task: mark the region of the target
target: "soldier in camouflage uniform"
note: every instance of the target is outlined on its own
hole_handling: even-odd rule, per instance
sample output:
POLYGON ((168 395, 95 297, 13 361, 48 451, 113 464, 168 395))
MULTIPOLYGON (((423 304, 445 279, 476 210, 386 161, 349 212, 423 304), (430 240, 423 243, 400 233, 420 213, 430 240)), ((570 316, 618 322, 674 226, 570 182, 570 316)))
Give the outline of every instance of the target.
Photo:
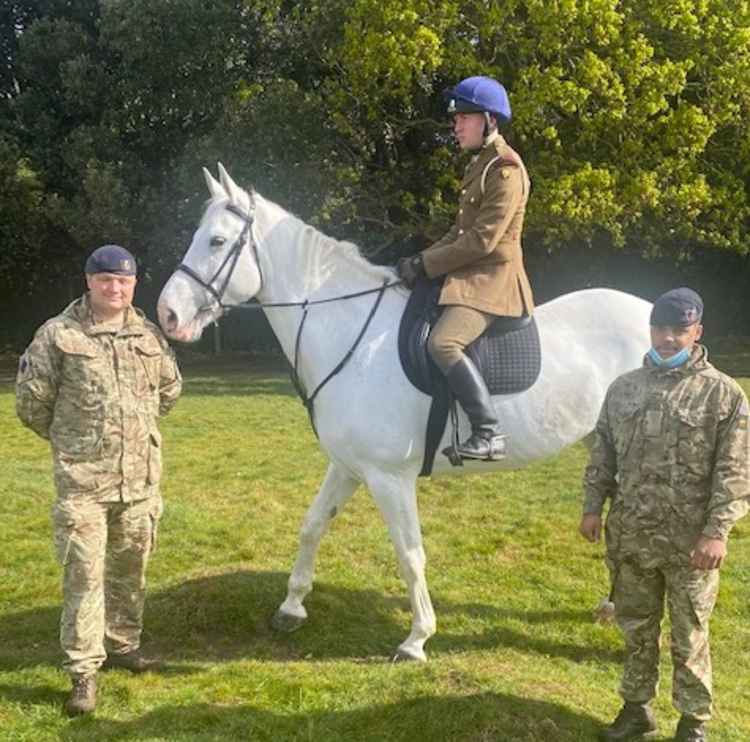
POLYGON ((705 348, 697 343, 702 333, 702 299, 692 290, 683 288, 667 292, 655 302, 651 316, 652 347, 641 368, 617 378, 608 390, 595 433, 595 441, 584 479, 585 498, 580 531, 589 541, 599 541, 604 501, 610 500, 606 529, 607 558, 612 578, 616 620, 625 637, 626 659, 620 691, 625 703, 616 720, 599 735, 602 740, 628 740, 655 735, 656 723, 649 704, 657 692, 660 635, 665 596, 672 622, 673 702, 681 714, 675 739, 685 742, 707 740, 706 723, 712 712, 712 686, 708 631, 719 583, 718 569, 725 558, 727 538, 735 522, 747 513, 750 496, 750 444, 747 400, 739 384, 710 365, 705 348))
POLYGON ((17 413, 24 425, 51 442, 57 499, 53 509, 54 539, 58 558, 63 568, 63 609, 60 632, 65 668, 72 677, 73 687, 65 707, 70 715, 93 711, 96 699, 96 672, 102 665, 123 667, 139 673, 154 665, 140 653, 147 559, 155 548, 157 525, 162 508, 159 486, 161 475, 161 438, 157 425, 158 416, 168 413, 181 392, 181 377, 172 352, 158 327, 145 319, 143 313, 131 306, 136 280, 136 265, 132 254, 117 245, 106 245, 92 252, 85 265, 88 292, 42 326, 20 360, 16 389, 17 413))

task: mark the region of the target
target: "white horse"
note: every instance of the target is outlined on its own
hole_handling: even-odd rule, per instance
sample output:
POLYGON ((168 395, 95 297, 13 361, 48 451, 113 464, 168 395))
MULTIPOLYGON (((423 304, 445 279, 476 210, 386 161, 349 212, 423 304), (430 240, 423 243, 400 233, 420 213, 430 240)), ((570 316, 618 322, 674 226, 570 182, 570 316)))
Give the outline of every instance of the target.
MULTIPOLYGON (((316 552, 330 522, 362 482, 367 486, 385 519, 408 590, 413 616, 410 635, 398 647, 396 658, 425 660, 424 643, 436 631, 436 621, 425 577, 425 560, 416 497, 416 482, 422 463, 430 398, 411 385, 400 366, 397 345, 399 322, 409 294, 402 286, 385 289, 379 307, 367 325, 377 294, 371 293, 320 305, 268 307, 264 310, 287 358, 298 366, 300 380, 307 391, 313 391, 347 353, 366 328, 347 365, 322 388, 314 404, 314 420, 321 445, 329 459, 328 471, 301 527, 299 552, 288 582, 288 594, 274 617, 275 627, 292 631, 308 618, 303 602, 312 589, 316 552), (306 310, 304 330, 298 333, 306 310)), ((185 342, 197 341, 206 325, 218 318, 226 307, 255 298, 264 305, 319 300, 371 290, 396 281, 394 270, 367 262, 353 244, 329 238, 255 192, 241 190, 219 164, 220 182, 204 169, 211 199, 181 266, 166 283, 158 303, 159 319, 168 337, 185 342)), ((509 441, 507 458, 498 462, 468 462, 464 467, 454 467, 439 453, 432 474, 458 474, 521 467, 536 459, 553 455, 592 431, 607 388, 617 375, 639 366, 648 347, 649 302, 614 290, 590 289, 565 295, 536 308, 536 317, 542 348, 541 374, 526 393, 493 398, 509 441)), ((468 420, 460 413, 461 432, 468 433, 468 420)), ((450 443, 447 431, 441 445, 450 443)))

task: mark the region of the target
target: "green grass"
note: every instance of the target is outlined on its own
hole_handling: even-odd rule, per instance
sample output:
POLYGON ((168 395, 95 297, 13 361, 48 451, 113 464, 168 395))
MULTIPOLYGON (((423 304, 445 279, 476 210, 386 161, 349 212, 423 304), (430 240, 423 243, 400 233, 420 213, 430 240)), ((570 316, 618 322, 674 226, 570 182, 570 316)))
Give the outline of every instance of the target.
MULTIPOLYGON (((587 456, 581 445, 524 471, 420 482, 419 496, 431 591, 438 619, 438 634, 428 643, 429 663, 392 665, 388 660, 409 629, 410 611, 386 530, 368 494, 361 489, 333 524, 321 548, 314 591, 306 602, 311 618, 303 630, 288 636, 272 633, 267 622, 283 598, 302 517, 326 469, 304 411, 283 374, 268 364, 246 371, 235 363, 221 367, 206 363, 188 369, 185 395, 163 426, 166 458, 165 511, 150 571, 144 646, 167 661, 164 673, 135 677, 119 671, 100 675, 99 707, 94 717, 68 721, 60 711, 69 683, 59 668, 60 571, 53 558, 49 519, 53 493, 48 449, 14 419, 12 386, 5 373, 0 391, 0 740, 371 740, 542 741, 591 740, 620 707, 616 691, 622 659, 622 641, 617 629, 594 624, 591 610, 608 588, 601 546, 586 545, 577 534, 581 474, 587 456)), ((735 529, 712 627, 716 699, 712 740, 750 740, 750 686, 747 669, 750 646, 750 521, 735 529)), ((665 740, 677 721, 670 703, 670 664, 665 650, 662 668, 663 683, 656 707, 665 740)))

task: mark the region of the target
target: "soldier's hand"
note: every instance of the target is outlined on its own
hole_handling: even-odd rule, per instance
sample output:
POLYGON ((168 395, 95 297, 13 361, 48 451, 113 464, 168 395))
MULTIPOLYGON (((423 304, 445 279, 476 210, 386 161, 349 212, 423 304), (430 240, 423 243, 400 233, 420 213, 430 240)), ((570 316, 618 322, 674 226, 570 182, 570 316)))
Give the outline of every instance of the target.
POLYGON ((401 258, 396 265, 397 274, 408 288, 413 288, 418 278, 425 276, 422 256, 418 254, 407 258, 401 258))
POLYGON ((722 539, 712 538, 701 536, 698 541, 691 555, 691 566, 699 569, 708 570, 720 568, 721 564, 726 556, 727 550, 726 545, 722 539))
POLYGON ((601 515, 592 513, 583 514, 579 527, 579 531, 584 538, 593 543, 601 541, 602 521, 601 515))

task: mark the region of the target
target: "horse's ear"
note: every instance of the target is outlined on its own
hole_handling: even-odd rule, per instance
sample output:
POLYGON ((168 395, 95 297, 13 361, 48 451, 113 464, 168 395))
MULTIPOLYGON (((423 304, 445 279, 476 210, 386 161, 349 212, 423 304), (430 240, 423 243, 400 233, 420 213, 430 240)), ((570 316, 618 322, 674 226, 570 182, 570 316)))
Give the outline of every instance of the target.
POLYGON ((233 180, 221 163, 218 163, 218 169, 221 183, 227 195, 232 203, 238 203, 240 200, 240 194, 241 190, 233 180))
POLYGON ((221 185, 211 174, 207 168, 203 167, 203 172, 205 181, 212 198, 218 198, 225 197, 227 195, 221 185))

